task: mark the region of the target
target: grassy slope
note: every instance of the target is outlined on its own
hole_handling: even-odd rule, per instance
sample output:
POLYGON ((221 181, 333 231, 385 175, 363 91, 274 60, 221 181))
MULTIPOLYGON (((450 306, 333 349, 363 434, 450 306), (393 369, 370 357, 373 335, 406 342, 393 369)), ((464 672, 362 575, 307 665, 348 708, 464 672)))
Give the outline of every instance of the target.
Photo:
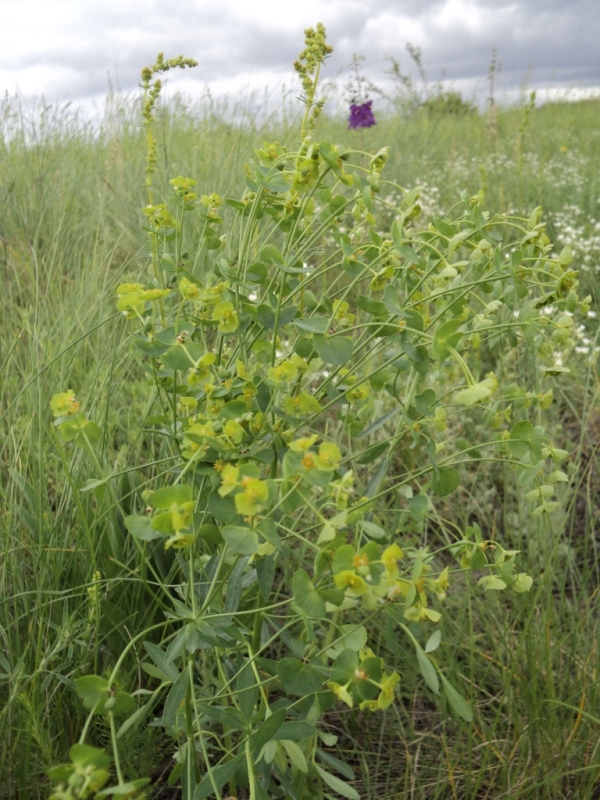
MULTIPOLYGON (((25 145, 26 114, 7 101, 1 115, 9 135, 0 144, 0 273, 2 277, 0 328, 0 673, 0 798, 44 798, 43 773, 77 738, 82 718, 68 680, 84 671, 102 671, 135 629, 141 607, 146 621, 156 612, 146 574, 132 571, 134 555, 119 526, 132 488, 125 479, 111 494, 80 493, 77 487, 99 473, 81 454, 61 449, 53 433, 47 404, 52 393, 74 387, 94 419, 109 423, 100 456, 102 470, 119 470, 160 457, 138 433, 145 413, 144 378, 124 341, 124 324, 114 313, 114 287, 123 280, 135 279, 144 268, 145 239, 139 228, 143 198, 143 144, 132 109, 112 116, 97 138, 60 112, 50 112, 34 132, 35 144, 25 145), (102 576, 97 603, 88 590, 96 568, 102 576)), ((384 628, 380 636, 403 671, 402 702, 382 716, 364 719, 349 711, 331 719, 343 748, 362 776, 364 797, 465 798, 592 798, 600 770, 600 691, 598 687, 598 531, 591 512, 599 497, 593 450, 600 429, 597 374, 584 355, 564 398, 557 383, 555 420, 575 450, 569 467, 580 490, 553 527, 529 521, 508 486, 499 522, 525 555, 525 568, 538 577, 533 593, 510 601, 483 597, 471 587, 456 592, 445 616, 443 658, 477 709, 473 727, 456 723, 440 712, 408 658, 384 628)), ((392 150, 387 174, 405 187, 423 184, 426 212, 443 214, 465 188, 470 195, 484 187, 491 210, 529 209, 540 203, 548 213, 550 234, 575 247, 585 286, 597 293, 600 150, 597 103, 547 106, 526 117, 522 110, 498 111, 497 117, 382 119, 376 129, 347 133, 342 124, 323 119, 321 137, 345 142, 351 135, 370 151, 388 143, 392 150)), ((200 190, 234 196, 242 185, 244 161, 264 138, 288 139, 288 132, 270 122, 264 131, 246 114, 244 127, 228 126, 214 107, 205 109, 202 121, 182 106, 177 115, 162 117, 160 168, 162 182, 179 174, 197 179, 200 190)), ((464 522, 475 506, 484 516, 497 507, 498 496, 482 497, 473 493, 452 510, 456 521, 464 522)), ((134 737, 127 756, 143 773, 155 767, 134 737)))

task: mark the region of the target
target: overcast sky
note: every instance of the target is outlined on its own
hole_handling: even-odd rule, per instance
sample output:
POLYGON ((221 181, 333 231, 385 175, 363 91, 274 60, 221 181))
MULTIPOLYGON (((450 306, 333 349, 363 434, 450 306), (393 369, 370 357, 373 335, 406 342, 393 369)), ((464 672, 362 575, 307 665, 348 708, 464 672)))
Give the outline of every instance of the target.
POLYGON ((435 82, 442 77, 468 97, 487 95, 487 73, 494 47, 502 66, 497 87, 500 99, 519 87, 587 90, 600 87, 600 0, 387 0, 0 0, 0 91, 19 92, 23 97, 101 106, 109 86, 129 94, 137 89, 141 66, 152 63, 159 50, 169 57, 181 54, 197 59, 200 67, 170 79, 170 87, 198 97, 208 87, 215 94, 285 86, 297 87, 291 66, 303 45, 303 29, 322 20, 336 52, 327 63, 326 77, 345 82, 344 72, 355 53, 365 57, 364 72, 375 84, 385 81, 386 57, 396 58, 407 71, 411 63, 404 47, 407 41, 421 48, 428 77, 435 82))

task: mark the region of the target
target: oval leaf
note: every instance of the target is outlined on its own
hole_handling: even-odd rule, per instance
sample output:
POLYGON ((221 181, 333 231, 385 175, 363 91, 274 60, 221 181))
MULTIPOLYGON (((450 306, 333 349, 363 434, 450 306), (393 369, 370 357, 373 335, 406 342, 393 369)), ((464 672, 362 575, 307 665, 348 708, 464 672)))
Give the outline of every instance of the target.
POLYGON ((228 525, 221 530, 221 534, 228 547, 235 553, 243 555, 253 555, 258 549, 258 536, 256 531, 245 527, 228 525))
POLYGON ((460 476, 457 470, 451 467, 440 467, 436 475, 433 476, 432 485, 433 492, 439 497, 443 497, 453 492, 458 486, 460 482, 460 476))
POLYGON ((294 575, 292 581, 292 587, 295 603, 298 608, 310 617, 316 618, 323 617, 326 611, 326 604, 315 588, 309 576, 304 570, 300 569, 294 575))
POLYGON ((337 777, 326 771, 317 764, 314 765, 319 775, 329 788, 335 792, 348 800, 360 800, 360 796, 354 788, 337 777))
POLYGON ((328 364, 335 365, 343 365, 349 362, 353 355, 354 346, 352 340, 346 337, 340 336, 334 336, 314 335, 313 340, 314 347, 319 357, 323 361, 328 364))
POLYGON ((455 714, 467 722, 473 722, 473 714, 470 705, 466 700, 444 676, 445 675, 440 675, 443 684, 445 696, 451 708, 455 714))
POLYGON ((416 645, 416 653, 420 672, 429 688, 437 695, 439 692, 439 681, 437 673, 432 663, 420 646, 416 645))
POLYGON ((251 738, 251 747, 256 751, 260 750, 265 744, 273 739, 283 724, 287 713, 285 708, 281 708, 266 718, 251 738))

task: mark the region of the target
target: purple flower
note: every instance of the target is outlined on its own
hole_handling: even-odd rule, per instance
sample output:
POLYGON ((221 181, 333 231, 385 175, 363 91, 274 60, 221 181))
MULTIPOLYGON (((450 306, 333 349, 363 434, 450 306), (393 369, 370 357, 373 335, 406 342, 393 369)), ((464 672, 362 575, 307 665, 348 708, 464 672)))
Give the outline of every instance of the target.
POLYGON ((368 101, 359 105, 353 103, 350 106, 350 114, 348 122, 348 128, 352 129, 367 128, 377 124, 372 111, 372 101, 368 101))

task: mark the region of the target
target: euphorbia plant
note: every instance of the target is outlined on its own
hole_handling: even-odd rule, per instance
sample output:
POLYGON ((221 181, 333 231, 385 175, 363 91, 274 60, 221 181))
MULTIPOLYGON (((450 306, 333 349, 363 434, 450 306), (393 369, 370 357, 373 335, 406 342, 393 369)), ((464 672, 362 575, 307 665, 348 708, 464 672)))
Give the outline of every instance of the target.
MULTIPOLYGON (((134 345, 147 364, 159 412, 149 419, 172 455, 170 470, 139 496, 139 512, 126 517, 125 526, 145 558, 153 541, 176 552, 177 576, 162 588, 169 610, 164 621, 134 635, 131 646, 144 642, 144 672, 152 678, 150 698, 141 709, 116 683, 125 652, 108 677, 79 677, 75 686, 91 713, 108 719, 118 784, 99 791, 109 775, 105 753, 85 745, 89 722, 68 764, 52 772, 62 784, 54 799, 141 792, 145 781, 128 782, 119 761, 116 716, 124 717, 121 732, 154 713, 176 746, 170 783, 180 782, 185 800, 208 797, 289 798, 359 797, 357 791, 337 774, 348 770, 324 748, 336 743, 321 721, 336 702, 374 713, 393 704, 400 675, 369 642, 369 622, 377 615, 386 614, 415 651, 418 666, 430 691, 444 694, 453 713, 468 721, 473 713, 438 661, 440 608, 457 572, 473 571, 484 590, 528 591, 532 579, 517 569, 517 555, 472 526, 435 550, 419 545, 415 532, 441 498, 456 491, 473 460, 501 463, 520 473, 538 515, 552 512, 554 487, 565 478, 556 465, 564 456, 524 414, 532 406, 539 416, 551 396, 539 383, 545 372, 560 370, 555 357, 569 345, 570 315, 580 307, 568 250, 554 258, 537 209, 528 220, 486 214, 482 196, 464 197, 444 217, 420 227, 419 190, 407 191, 383 179, 387 150, 372 155, 313 138, 322 103, 317 98, 317 77, 329 50, 322 25, 306 31, 306 47, 296 65, 304 86, 306 107, 298 150, 291 152, 277 142, 266 142, 247 169, 245 193, 235 200, 197 191, 193 179, 175 177, 170 198, 154 202, 154 107, 160 88, 155 73, 190 63, 181 57, 143 70, 149 203, 144 211, 151 249, 148 279, 119 285, 117 307, 128 320, 134 345), (542 368, 534 390, 507 379, 515 356, 528 346, 542 368), (401 199, 397 205, 381 197, 384 185, 401 199)), ((52 401, 60 433, 93 450, 82 411, 71 391, 52 401)))

